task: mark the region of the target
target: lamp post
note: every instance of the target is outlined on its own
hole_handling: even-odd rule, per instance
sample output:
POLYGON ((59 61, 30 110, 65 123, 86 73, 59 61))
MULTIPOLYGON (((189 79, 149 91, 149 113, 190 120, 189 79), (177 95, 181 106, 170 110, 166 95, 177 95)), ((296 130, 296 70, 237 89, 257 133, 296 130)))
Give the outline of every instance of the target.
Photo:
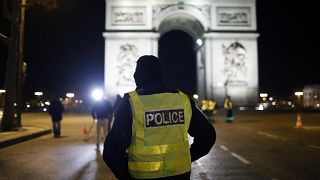
POLYGON ((298 98, 297 103, 297 115, 295 128, 297 129, 301 129, 302 127, 302 123, 301 116, 300 112, 301 108, 300 98, 303 94, 303 92, 295 92, 295 94, 298 98))
MULTIPOLYGON (((0 107, 4 106, 3 105, 3 100, 5 92, 5 90, 4 89, 0 89, 0 107)), ((1 116, 0 118, 1 120, 1 116)))
POLYGON ((66 97, 70 98, 70 102, 71 101, 71 97, 72 98, 76 95, 73 93, 66 93, 66 97))
POLYGON ((43 95, 43 92, 38 91, 33 93, 35 94, 33 95, 36 95, 38 98, 43 95))
POLYGON ((266 93, 260 93, 259 96, 263 99, 261 100, 266 101, 266 99, 268 96, 268 94, 266 93))
POLYGON ((37 102, 38 100, 37 104, 38 106, 38 102, 40 104, 41 103, 41 99, 40 98, 43 94, 43 92, 39 91, 33 93, 35 94, 33 95, 37 96, 37 102))
POLYGON ((70 101, 69 103, 68 101, 69 106, 72 106, 72 102, 73 98, 75 95, 74 93, 68 92, 70 93, 66 93, 66 97, 71 100, 70 101))

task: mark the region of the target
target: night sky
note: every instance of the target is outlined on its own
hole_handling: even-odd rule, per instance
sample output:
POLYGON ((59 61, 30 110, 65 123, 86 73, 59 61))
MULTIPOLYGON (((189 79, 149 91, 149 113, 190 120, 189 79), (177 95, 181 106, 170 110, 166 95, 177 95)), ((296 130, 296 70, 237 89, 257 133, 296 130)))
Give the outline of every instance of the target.
MULTIPOLYGON (((103 85, 104 61, 104 39, 102 35, 105 24, 105 9, 104 0, 69 0, 60 2, 60 8, 53 12, 47 12, 39 7, 31 7, 27 11, 25 38, 25 56, 28 66, 28 77, 25 85, 26 95, 30 95, 34 91, 41 91, 63 95, 67 92, 89 93, 92 87, 103 85)), ((301 90, 305 84, 320 84, 319 71, 319 38, 318 11, 315 5, 299 4, 293 1, 257 0, 257 14, 258 32, 260 36, 258 40, 259 68, 259 90, 270 94, 287 96, 292 94, 295 90, 301 90)), ((176 64, 170 64, 179 66, 182 58, 189 63, 183 64, 189 81, 183 81, 183 76, 166 82, 192 93, 196 88, 194 53, 184 51, 192 49, 193 43, 191 38, 186 33, 174 31, 165 35, 160 39, 159 46, 166 49, 160 48, 160 58, 167 59, 177 59, 176 64), (173 55, 174 46, 176 54, 173 55)), ((6 51, 4 44, 0 42, 1 67, 0 72, 0 88, 3 88, 4 83, 6 51)), ((172 71, 167 70, 166 79, 170 79, 172 71)))

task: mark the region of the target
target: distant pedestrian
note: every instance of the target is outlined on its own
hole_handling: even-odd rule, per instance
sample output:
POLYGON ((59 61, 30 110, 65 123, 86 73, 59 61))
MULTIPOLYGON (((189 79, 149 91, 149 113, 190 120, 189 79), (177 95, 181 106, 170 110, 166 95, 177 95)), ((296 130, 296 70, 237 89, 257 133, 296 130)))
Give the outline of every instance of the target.
POLYGON ((96 103, 93 108, 91 114, 93 118, 96 122, 96 131, 97 135, 96 140, 96 150, 99 151, 100 151, 101 130, 102 129, 103 131, 103 138, 105 139, 111 127, 111 123, 113 112, 113 108, 109 100, 104 99, 97 102, 96 103))
POLYGON ((48 111, 52 119, 53 129, 54 137, 57 138, 61 137, 61 122, 63 117, 62 116, 63 111, 64 113, 64 108, 61 102, 54 96, 52 96, 50 104, 48 111))
POLYGON ((231 96, 227 96, 227 97, 224 102, 224 107, 226 110, 226 122, 233 122, 234 118, 233 113, 233 103, 230 97, 231 96))

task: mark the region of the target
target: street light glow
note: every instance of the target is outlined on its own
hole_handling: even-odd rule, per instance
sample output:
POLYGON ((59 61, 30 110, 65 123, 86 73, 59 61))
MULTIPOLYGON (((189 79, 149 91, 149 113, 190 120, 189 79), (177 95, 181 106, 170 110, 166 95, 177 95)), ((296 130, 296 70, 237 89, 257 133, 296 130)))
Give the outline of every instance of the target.
POLYGON ((5 90, 1 89, 0 88, 0 93, 5 93, 5 90))
POLYGON ((43 94, 43 92, 34 92, 34 95, 38 96, 42 96, 43 94))
POLYGON ((303 94, 303 92, 295 92, 295 95, 298 96, 302 96, 303 94))
POLYGON ((74 93, 66 93, 66 97, 71 98, 75 96, 74 93))
POLYGON ((260 93, 260 97, 263 98, 268 97, 268 94, 266 93, 260 93))
POLYGON ((197 39, 197 41, 196 41, 199 46, 203 45, 202 44, 202 40, 201 39, 197 39))

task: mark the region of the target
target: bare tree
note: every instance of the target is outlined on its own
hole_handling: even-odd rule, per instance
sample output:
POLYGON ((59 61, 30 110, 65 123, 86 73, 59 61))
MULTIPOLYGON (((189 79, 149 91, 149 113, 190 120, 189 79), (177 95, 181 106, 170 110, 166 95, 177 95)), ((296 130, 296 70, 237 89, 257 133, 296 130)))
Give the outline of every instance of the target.
POLYGON ((1 124, 1 129, 5 131, 17 130, 21 125, 21 114, 23 106, 22 95, 23 71, 24 55, 23 57, 24 41, 24 29, 25 9, 27 5, 34 6, 40 6, 44 8, 48 11, 52 11, 58 8, 58 0, 29 0, 27 3, 27 0, 0 0, 0 9, 2 13, 1 15, 7 20, 10 31, 7 35, 0 32, 0 40, 6 43, 8 47, 8 56, 6 68, 5 83, 5 88, 6 92, 5 95, 4 110, 2 119, 1 124))

